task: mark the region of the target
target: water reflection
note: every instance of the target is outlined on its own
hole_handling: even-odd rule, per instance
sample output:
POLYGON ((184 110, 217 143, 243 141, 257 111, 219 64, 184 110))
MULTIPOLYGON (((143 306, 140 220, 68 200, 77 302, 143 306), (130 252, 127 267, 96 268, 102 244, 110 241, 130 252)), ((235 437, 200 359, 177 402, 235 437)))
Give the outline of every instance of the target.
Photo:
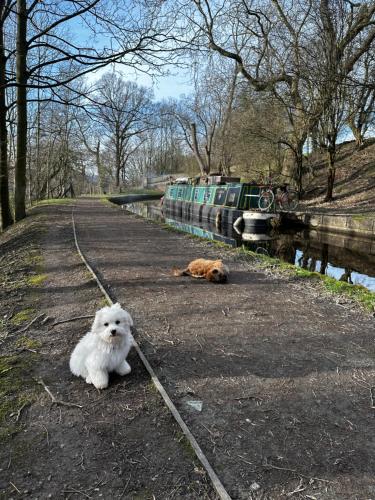
POLYGON ((162 213, 160 205, 154 201, 149 202, 127 204, 126 209, 141 216, 164 222, 173 227, 185 232, 209 239, 223 242, 235 247, 243 246, 258 253, 276 257, 284 261, 298 266, 309 271, 316 272, 330 276, 338 280, 353 284, 360 284, 375 292, 375 240, 331 233, 305 229, 281 231, 273 231, 267 234, 251 233, 238 234, 231 226, 218 227, 213 224, 196 223, 192 224, 188 221, 169 218, 162 213))

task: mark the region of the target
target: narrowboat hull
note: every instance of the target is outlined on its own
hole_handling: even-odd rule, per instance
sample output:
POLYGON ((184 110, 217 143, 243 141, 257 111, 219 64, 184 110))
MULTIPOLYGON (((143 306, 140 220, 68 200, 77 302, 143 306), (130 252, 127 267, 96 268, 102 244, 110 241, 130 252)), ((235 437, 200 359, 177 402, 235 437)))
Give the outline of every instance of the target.
POLYGON ((268 229, 277 215, 273 212, 261 212, 257 207, 260 191, 260 187, 237 183, 217 186, 213 185, 209 186, 173 185, 168 187, 163 202, 163 210, 168 217, 218 225, 225 225, 234 226, 238 232, 255 231, 263 231, 268 229))

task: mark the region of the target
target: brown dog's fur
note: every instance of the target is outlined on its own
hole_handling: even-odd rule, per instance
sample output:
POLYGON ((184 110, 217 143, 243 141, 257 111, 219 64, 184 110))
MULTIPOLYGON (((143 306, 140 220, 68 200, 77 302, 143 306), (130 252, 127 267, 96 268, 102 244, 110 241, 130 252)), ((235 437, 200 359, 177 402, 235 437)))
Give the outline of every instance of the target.
POLYGON ((212 282, 221 283, 227 281, 229 272, 228 268, 223 264, 222 260, 217 260, 197 259, 191 262, 190 262, 186 269, 182 270, 177 269, 173 269, 173 276, 179 276, 188 275, 192 277, 199 278, 204 278, 212 282))

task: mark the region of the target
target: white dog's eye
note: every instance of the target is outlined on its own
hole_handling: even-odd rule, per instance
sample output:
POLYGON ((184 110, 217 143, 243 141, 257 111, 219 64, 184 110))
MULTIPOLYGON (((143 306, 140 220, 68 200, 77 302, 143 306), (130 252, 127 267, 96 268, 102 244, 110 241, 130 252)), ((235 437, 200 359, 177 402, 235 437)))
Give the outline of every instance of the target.
POLYGON ((105 327, 109 326, 109 324, 107 321, 105 324, 104 322, 104 326, 107 326, 105 327))
POLYGON ((115 320, 117 321, 115 322, 117 325, 121 323, 120 322, 119 320, 115 320))

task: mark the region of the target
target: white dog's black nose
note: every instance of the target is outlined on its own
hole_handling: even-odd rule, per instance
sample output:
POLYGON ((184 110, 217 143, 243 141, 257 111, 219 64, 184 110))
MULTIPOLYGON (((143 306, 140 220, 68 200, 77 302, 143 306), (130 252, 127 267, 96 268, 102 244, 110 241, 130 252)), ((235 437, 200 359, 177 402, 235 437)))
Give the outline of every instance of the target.
POLYGON ((115 336, 117 332, 117 330, 115 329, 113 329, 110 331, 111 335, 115 336))

